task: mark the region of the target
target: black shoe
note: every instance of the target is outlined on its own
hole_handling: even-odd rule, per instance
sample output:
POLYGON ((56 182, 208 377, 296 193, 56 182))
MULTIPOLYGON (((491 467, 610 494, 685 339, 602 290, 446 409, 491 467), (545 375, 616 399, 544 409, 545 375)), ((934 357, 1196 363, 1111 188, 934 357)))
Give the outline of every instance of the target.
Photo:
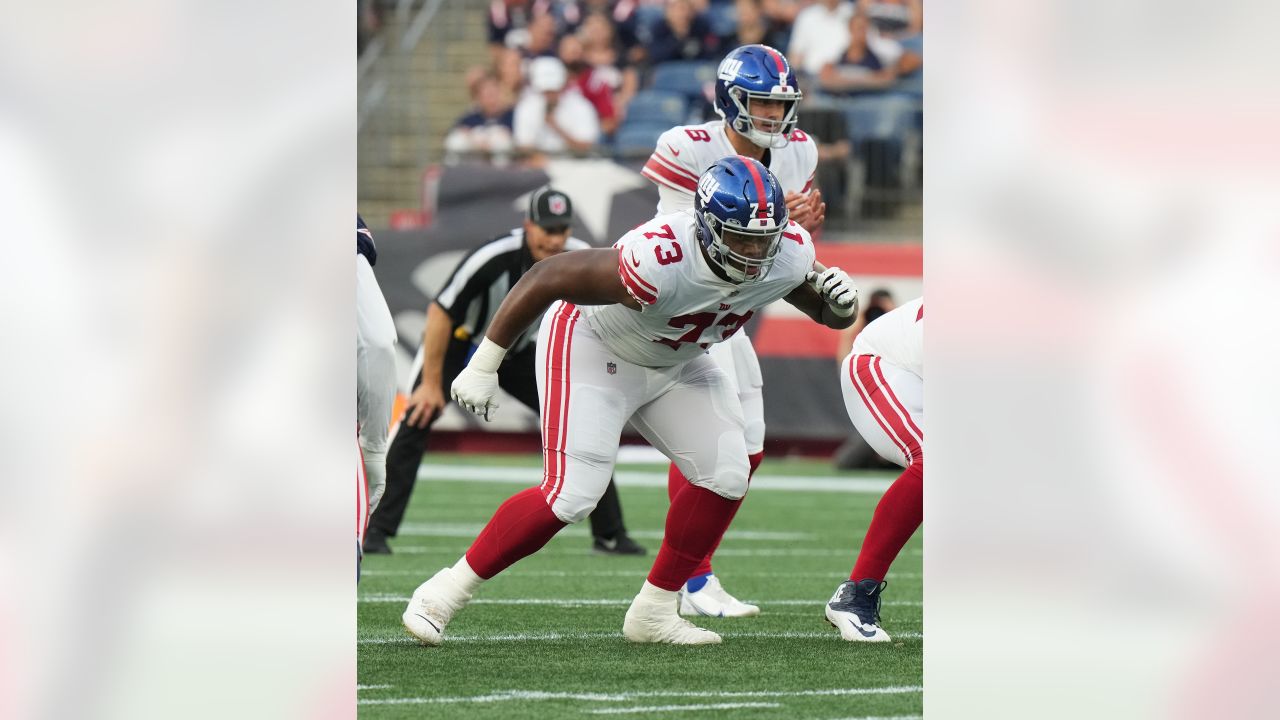
POLYGON ((839 586, 826 607, 825 614, 828 621, 839 630, 844 640, 868 642, 882 642, 891 639, 880 626, 881 593, 888 583, 871 579, 864 579, 859 581, 846 581, 839 586))
POLYGON ((366 554, 392 554, 392 550, 387 542, 386 535, 379 531, 369 528, 366 533, 363 545, 363 552, 366 554))
POLYGON ((593 551, 602 554, 644 556, 648 551, 636 543, 625 533, 621 533, 613 539, 608 539, 598 536, 594 537, 593 551))

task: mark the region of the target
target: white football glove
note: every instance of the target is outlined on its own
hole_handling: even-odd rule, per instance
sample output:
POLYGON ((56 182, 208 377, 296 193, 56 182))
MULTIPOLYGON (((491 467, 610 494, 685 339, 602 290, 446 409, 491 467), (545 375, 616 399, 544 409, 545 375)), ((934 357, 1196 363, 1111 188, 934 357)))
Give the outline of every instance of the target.
POLYGON ((385 491, 386 483, 386 452, 376 452, 361 448, 368 490, 369 513, 371 516, 379 503, 385 491))
POLYGON ((459 405, 489 421, 494 416, 499 405, 494 399, 498 386, 498 377, 497 370, 506 351, 485 337, 467 365, 451 384, 451 396, 459 405))
POLYGON ((856 285, 849 275, 837 267, 829 267, 821 273, 812 270, 807 273, 806 279, 830 307, 833 313, 842 317, 847 317, 856 313, 858 305, 858 290, 856 285))

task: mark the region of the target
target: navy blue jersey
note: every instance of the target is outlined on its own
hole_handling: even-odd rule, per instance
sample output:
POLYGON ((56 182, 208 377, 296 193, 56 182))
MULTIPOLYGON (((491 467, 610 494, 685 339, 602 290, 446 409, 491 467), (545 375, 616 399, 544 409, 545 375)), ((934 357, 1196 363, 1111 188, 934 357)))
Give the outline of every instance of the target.
POLYGON ((361 217, 357 214, 357 231, 356 235, 357 249, 357 253, 365 256, 371 266, 376 265, 377 250, 371 232, 361 217))

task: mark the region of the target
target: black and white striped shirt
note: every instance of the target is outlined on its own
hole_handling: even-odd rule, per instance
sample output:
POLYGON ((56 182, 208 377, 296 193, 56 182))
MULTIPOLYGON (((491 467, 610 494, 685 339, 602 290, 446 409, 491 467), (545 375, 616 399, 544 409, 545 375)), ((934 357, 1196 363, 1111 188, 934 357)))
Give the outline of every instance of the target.
MULTIPOLYGON (((461 261, 435 299, 451 318, 454 328, 453 337, 478 343, 503 300, 522 275, 532 267, 534 260, 524 240, 524 228, 516 228, 509 234, 491 241, 474 250, 461 261)), ((530 347, 537 337, 539 323, 535 323, 508 349, 509 354, 519 352, 530 347)), ((587 242, 571 236, 566 242, 566 251, 592 247, 587 242)))

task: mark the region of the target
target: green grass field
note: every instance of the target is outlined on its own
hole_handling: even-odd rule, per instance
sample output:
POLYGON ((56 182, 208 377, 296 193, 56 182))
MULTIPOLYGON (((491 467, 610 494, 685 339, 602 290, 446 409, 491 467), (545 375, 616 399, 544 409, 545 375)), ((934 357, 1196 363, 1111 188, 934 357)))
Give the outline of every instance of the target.
POLYGON ((462 554, 499 503, 522 486, 502 479, 528 467, 527 487, 541 476, 538 457, 429 455, 399 537, 390 541, 396 554, 366 557, 359 592, 359 712, 363 718, 556 718, 588 716, 813 719, 918 717, 922 712, 922 566, 920 534, 913 538, 891 570, 881 621, 894 642, 875 645, 843 642, 822 615, 824 603, 849 571, 880 493, 866 485, 887 484, 893 473, 837 473, 825 462, 768 459, 715 559, 716 572, 730 592, 763 608, 760 617, 743 619, 699 618, 694 622, 724 635, 721 645, 689 647, 631 645, 620 636, 623 614, 643 581, 659 544, 666 508, 665 465, 620 465, 620 487, 627 526, 651 554, 638 559, 591 554, 587 523, 565 529, 547 547, 488 582, 448 627, 445 644, 434 649, 420 646, 402 629, 399 618, 415 586, 462 554))

